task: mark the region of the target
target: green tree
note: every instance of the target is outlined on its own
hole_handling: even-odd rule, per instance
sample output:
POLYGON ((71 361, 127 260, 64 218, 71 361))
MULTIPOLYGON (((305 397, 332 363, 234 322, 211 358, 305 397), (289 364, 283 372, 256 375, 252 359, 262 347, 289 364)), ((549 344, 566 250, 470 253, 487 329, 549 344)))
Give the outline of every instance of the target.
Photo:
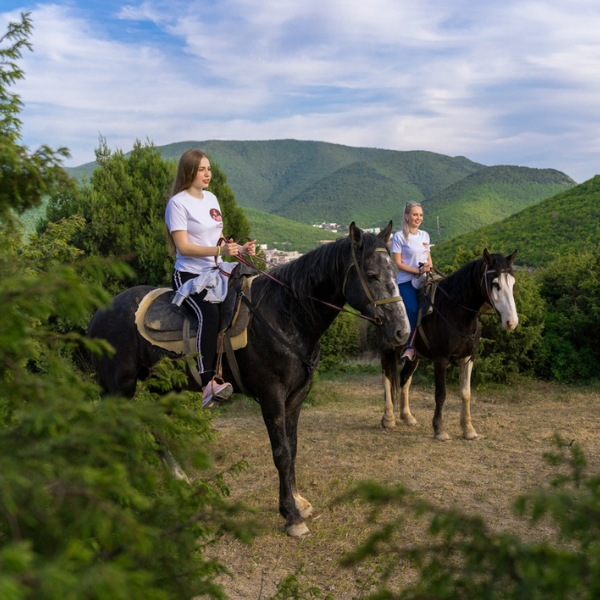
MULTIPOLYGON (((83 252, 71 243, 86 226, 81 216, 73 215, 53 224, 24 246, 15 227, 0 226, 0 270, 2 274, 0 324, 0 598, 14 600, 63 600, 68 598, 161 600, 202 596, 224 598, 224 593, 214 580, 225 568, 204 557, 204 547, 225 530, 247 539, 248 529, 236 523, 237 508, 227 502, 222 474, 210 482, 200 477, 189 483, 175 477, 163 468, 156 451, 168 447, 182 464, 196 471, 208 465, 207 444, 214 434, 198 395, 165 393, 184 378, 184 364, 166 362, 158 365, 151 375, 151 385, 141 386, 133 402, 111 397, 99 398, 98 387, 74 368, 70 358, 75 347, 97 352, 109 352, 107 346, 56 326, 60 321, 78 322, 109 299, 101 284, 106 262, 81 258, 83 252)), ((14 220, 8 209, 19 212, 40 202, 40 191, 23 185, 22 163, 3 163, 2 184, 4 215, 10 225, 14 220)), ((19 24, 9 26, 16 44, 25 42, 31 27, 26 15, 19 24)), ((116 280, 131 272, 129 266, 112 261, 109 275, 116 280)), ((19 155, 20 148, 14 139, 2 139, 6 156, 19 155)), ((14 80, 5 77, 0 80, 0 98, 8 97, 6 85, 14 80)), ((31 173, 31 181, 53 181, 46 172, 31 173)), ((13 108, 4 106, 2 117, 16 118, 13 108)), ((234 464, 231 473, 244 466, 234 464)))
MULTIPOLYGON (((126 258, 136 274, 126 285, 169 285, 174 260, 168 255, 165 238, 164 212, 170 189, 175 175, 176 165, 173 161, 163 159, 159 150, 150 142, 136 141, 132 151, 127 156, 120 150, 113 152, 108 148, 105 138, 101 138, 95 153, 97 165, 89 182, 78 185, 74 182, 55 191, 48 204, 47 221, 40 226, 41 231, 49 223, 71 215, 81 215, 88 225, 74 238, 74 244, 91 257, 126 258)), ((210 190, 217 195, 222 209, 226 234, 238 240, 245 239, 249 234, 249 225, 241 208, 236 205, 233 193, 226 182, 226 175, 214 164, 210 190)), ((108 283, 113 294, 123 290, 123 283, 113 279, 108 283)))
POLYGON ((21 58, 23 50, 32 48, 28 40, 32 29, 29 13, 22 14, 20 23, 10 23, 5 34, 0 39, 0 220, 6 224, 13 223, 15 211, 20 213, 29 208, 39 206, 44 195, 52 191, 68 177, 61 166, 62 158, 68 156, 68 152, 64 147, 54 151, 44 145, 31 154, 25 146, 19 143, 21 139, 21 122, 19 115, 22 105, 19 95, 9 92, 10 86, 25 76, 16 61, 21 58))
POLYGON ((541 293, 546 303, 546 309, 544 313, 545 333, 543 340, 536 354, 536 371, 538 375, 560 381, 568 381, 597 379, 600 360, 600 251, 596 250, 587 252, 567 255, 554 260, 547 268, 540 271, 538 275, 541 293))

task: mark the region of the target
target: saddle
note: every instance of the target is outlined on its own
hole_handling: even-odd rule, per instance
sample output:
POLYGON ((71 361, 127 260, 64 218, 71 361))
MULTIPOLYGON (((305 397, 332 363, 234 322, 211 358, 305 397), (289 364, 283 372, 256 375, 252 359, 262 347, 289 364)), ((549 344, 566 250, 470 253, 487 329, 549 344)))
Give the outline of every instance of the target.
POLYGON ((444 277, 440 274, 436 272, 429 272, 424 284, 418 291, 417 297, 419 306, 418 319, 418 323, 420 323, 421 318, 426 316, 432 313, 434 309, 435 297, 438 285, 438 284, 444 277))
MULTIPOLYGON (((198 320, 192 309, 184 302, 181 306, 171 303, 176 293, 169 288, 157 288, 143 298, 136 313, 136 323, 140 334, 149 342, 164 349, 181 354, 189 354, 189 349, 194 348, 198 325, 198 320)), ((244 348, 247 343, 246 331, 251 318, 251 314, 247 305, 241 300, 244 294, 250 301, 252 281, 257 274, 256 270, 241 263, 233 272, 229 280, 227 298, 220 305, 220 319, 219 332, 225 332, 229 336, 234 349, 244 348)))
POLYGON ((418 307, 417 321, 416 326, 420 334, 423 341, 428 348, 430 347, 428 339, 422 326, 422 319, 434 312, 435 298, 439 282, 445 277, 437 272, 429 272, 424 284, 418 291, 418 296, 417 294, 419 309, 418 307))

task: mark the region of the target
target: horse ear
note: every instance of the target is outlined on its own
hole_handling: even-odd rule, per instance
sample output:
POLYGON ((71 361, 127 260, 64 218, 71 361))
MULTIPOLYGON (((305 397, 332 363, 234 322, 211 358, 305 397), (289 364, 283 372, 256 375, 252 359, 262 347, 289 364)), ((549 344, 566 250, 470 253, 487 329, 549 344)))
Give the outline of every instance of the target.
POLYGON ((363 243, 363 233, 361 229, 355 225, 354 220, 349 227, 349 236, 352 242, 357 248, 361 248, 363 243))
POLYGON ((377 237, 382 240, 385 245, 387 245, 391 234, 392 228, 392 221, 390 221, 385 229, 378 234, 377 237))
POLYGON ((517 254, 518 250, 517 248, 512 254, 506 257, 506 259, 511 266, 517 254))
POLYGON ((494 263, 494 259, 492 255, 489 252, 487 248, 484 248, 483 255, 483 257, 486 263, 489 267, 492 267, 494 263))

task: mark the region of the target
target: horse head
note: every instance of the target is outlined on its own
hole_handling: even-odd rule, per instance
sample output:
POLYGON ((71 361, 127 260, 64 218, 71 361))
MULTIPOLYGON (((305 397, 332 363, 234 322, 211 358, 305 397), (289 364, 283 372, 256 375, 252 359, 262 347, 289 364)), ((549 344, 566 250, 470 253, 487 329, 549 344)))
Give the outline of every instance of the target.
POLYGON ((410 332, 410 327, 404 304, 401 298, 396 280, 397 268, 392 259, 387 245, 392 229, 391 220, 384 231, 377 235, 365 233, 352 222, 349 228, 349 236, 351 244, 352 258, 347 270, 344 288, 344 294, 347 302, 362 314, 373 319, 380 328, 388 343, 394 346, 404 344, 410 332))
POLYGON ((515 279, 512 269, 512 264, 517 254, 517 249, 510 255, 505 257, 501 254, 490 254, 486 248, 483 252, 483 256, 482 291, 487 303, 494 309, 501 319, 502 327, 507 330, 514 330, 517 326, 519 321, 514 298, 515 279))

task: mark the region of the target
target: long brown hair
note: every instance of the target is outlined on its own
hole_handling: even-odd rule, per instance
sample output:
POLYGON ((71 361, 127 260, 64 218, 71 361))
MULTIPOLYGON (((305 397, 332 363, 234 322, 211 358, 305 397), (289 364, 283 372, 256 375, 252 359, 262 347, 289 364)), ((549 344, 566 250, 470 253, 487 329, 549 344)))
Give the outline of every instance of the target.
MULTIPOLYGON (((197 174, 200 163, 204 157, 208 160, 208 156, 199 149, 193 148, 183 153, 179 160, 176 176, 167 199, 167 203, 170 198, 187 189, 191 186, 197 174)), ((176 247, 171 233, 165 222, 168 254, 171 256, 176 256, 176 247)))

